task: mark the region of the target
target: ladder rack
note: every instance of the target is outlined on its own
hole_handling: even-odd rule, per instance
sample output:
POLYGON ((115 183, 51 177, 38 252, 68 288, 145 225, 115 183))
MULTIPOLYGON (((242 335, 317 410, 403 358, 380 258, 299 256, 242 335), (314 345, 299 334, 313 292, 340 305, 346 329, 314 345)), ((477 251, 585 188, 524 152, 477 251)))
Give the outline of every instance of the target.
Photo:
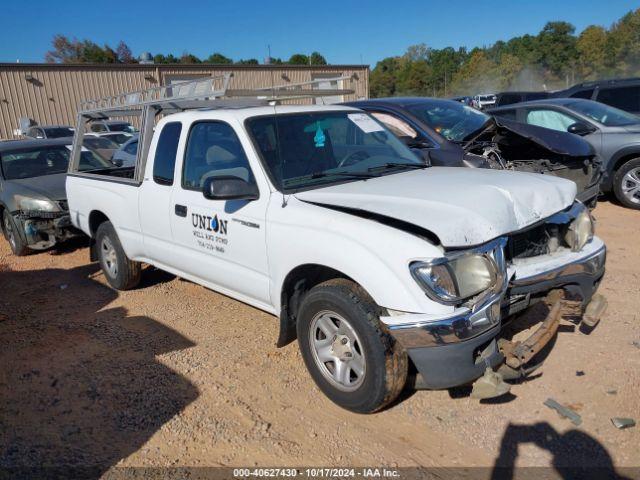
POLYGON ((87 118, 104 118, 108 116, 134 115, 141 113, 144 107, 151 106, 157 111, 162 111, 166 113, 198 108, 240 108, 250 106, 266 105, 270 102, 353 94, 354 89, 327 89, 315 88, 321 83, 353 80, 354 76, 329 77, 305 82, 270 86, 253 89, 232 89, 228 87, 234 74, 227 72, 220 75, 155 87, 81 102, 79 114, 87 118))
POLYGON ((158 115, 196 109, 243 108, 253 106, 263 106, 289 100, 319 98, 342 95, 348 95, 356 92, 352 89, 334 89, 318 88, 322 82, 350 82, 357 79, 357 75, 330 77, 304 82, 268 86, 255 89, 231 89, 230 85, 233 73, 227 72, 220 75, 155 87, 82 102, 78 111, 77 124, 73 144, 69 172, 75 175, 99 178, 106 178, 89 172, 83 173, 78 171, 84 136, 87 125, 91 120, 106 119, 113 117, 128 117, 137 116, 140 121, 139 141, 133 178, 128 179, 109 177, 113 181, 135 184, 140 184, 143 178, 146 160, 158 115))

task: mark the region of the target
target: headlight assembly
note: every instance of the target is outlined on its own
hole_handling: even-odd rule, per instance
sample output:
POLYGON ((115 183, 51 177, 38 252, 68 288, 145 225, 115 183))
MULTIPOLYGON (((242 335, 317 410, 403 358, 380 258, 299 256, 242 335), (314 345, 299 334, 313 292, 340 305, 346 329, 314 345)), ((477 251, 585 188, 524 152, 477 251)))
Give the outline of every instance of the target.
POLYGON ((455 304, 480 294, 495 287, 498 280, 499 273, 495 262, 486 254, 469 253, 449 258, 439 259, 433 262, 414 262, 410 264, 410 270, 414 278, 431 298, 444 304, 455 304))
POLYGON ((587 208, 583 207, 577 215, 575 219, 570 223, 565 235, 565 241, 570 246, 573 251, 580 251, 588 242, 592 240, 594 233, 594 227, 593 220, 587 208))
POLYGON ((24 211, 33 211, 52 212, 56 212, 60 211, 59 207, 53 201, 45 199, 41 199, 19 195, 15 195, 15 202, 18 209, 24 211))

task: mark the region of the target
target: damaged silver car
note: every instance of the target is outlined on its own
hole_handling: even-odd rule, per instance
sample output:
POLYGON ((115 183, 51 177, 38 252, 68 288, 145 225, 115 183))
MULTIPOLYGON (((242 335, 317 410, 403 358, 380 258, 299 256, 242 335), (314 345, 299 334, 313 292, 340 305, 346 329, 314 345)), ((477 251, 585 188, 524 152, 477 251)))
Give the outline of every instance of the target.
MULTIPOLYGON (((80 234, 71 224, 68 209, 65 190, 65 181, 71 146, 71 138, 51 140, 25 140, 4 142, 0 143, 0 215, 2 219, 2 231, 14 254, 18 256, 26 255, 32 250, 43 250, 51 247, 59 242, 80 234)), ((85 169, 108 168, 114 166, 90 150, 83 149, 81 163, 85 169)))

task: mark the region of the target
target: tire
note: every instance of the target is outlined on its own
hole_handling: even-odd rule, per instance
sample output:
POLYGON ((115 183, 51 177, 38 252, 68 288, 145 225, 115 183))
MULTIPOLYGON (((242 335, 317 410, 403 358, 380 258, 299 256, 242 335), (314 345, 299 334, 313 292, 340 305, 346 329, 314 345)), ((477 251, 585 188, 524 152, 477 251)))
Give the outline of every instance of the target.
POLYGON ((407 354, 392 336, 382 330, 379 321, 381 310, 363 289, 351 281, 340 279, 334 279, 318 285, 310 290, 303 299, 298 312, 297 329, 299 347, 307 368, 317 385, 328 398, 341 407, 357 413, 371 413, 383 408, 397 398, 405 385, 408 369, 407 354))
POLYGON ((624 163, 616 172, 613 178, 613 190, 617 200, 626 207, 634 209, 640 209, 640 158, 635 158, 624 163))
POLYGON ((101 224, 98 228, 96 234, 96 247, 97 257, 103 272, 109 284, 116 290, 128 290, 136 287, 139 283, 141 276, 141 264, 130 260, 126 255, 122 247, 112 223, 107 221, 101 224))
POLYGON ((5 237, 9 244, 14 255, 19 256, 24 256, 31 252, 30 251, 17 226, 12 216, 8 210, 4 209, 2 213, 2 229, 5 237))

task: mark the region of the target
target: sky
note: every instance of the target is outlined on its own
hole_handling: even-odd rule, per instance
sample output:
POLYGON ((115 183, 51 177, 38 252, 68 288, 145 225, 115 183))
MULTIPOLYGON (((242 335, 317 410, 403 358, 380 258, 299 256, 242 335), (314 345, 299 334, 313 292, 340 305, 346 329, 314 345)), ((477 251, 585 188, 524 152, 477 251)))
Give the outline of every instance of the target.
POLYGON ((333 64, 374 64, 383 58, 403 54, 408 46, 423 43, 434 48, 465 46, 470 49, 525 34, 537 34, 547 21, 564 20, 573 24, 578 32, 592 24, 609 26, 627 12, 640 7, 640 1, 616 0, 455 0, 423 1, 399 0, 381 2, 377 0, 266 0, 170 0, 130 0, 126 2, 74 0, 32 0, 28 2, 1 0, 0 62, 42 62, 54 35, 58 33, 115 47, 120 40, 126 41, 136 56, 145 51, 179 56, 186 51, 205 58, 215 51, 235 59, 256 58, 262 62, 271 46, 272 56, 286 59, 292 54, 319 51, 333 64))

